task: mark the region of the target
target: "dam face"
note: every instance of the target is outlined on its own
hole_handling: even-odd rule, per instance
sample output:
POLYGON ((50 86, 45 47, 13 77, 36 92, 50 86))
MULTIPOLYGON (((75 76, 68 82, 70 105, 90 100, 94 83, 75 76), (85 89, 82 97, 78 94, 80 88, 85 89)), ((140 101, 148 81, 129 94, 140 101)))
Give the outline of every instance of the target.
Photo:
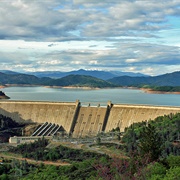
POLYGON ((99 105, 95 107, 87 106, 81 106, 80 101, 72 102, 45 102, 7 101, 0 101, 0 114, 5 116, 10 117, 17 122, 22 123, 40 123, 40 124, 45 122, 58 124, 63 127, 65 131, 73 137, 77 137, 94 136, 101 132, 108 132, 115 128, 119 127, 121 131, 124 131, 124 128, 129 126, 135 122, 139 122, 147 120, 152 120, 157 117, 167 115, 171 113, 180 113, 180 107, 155 106, 133 105, 124 105, 107 103, 107 107, 102 107, 99 105))
POLYGON ((106 114, 106 108, 98 107, 92 107, 88 106, 90 107, 80 107, 79 114, 74 128, 73 137, 79 137, 90 136, 94 136, 98 133, 103 131, 103 125, 105 120, 106 114))
POLYGON ((27 124, 35 122, 38 123, 42 123, 46 122, 53 123, 60 125, 68 132, 72 131, 71 130, 71 127, 73 123, 77 108, 79 106, 79 102, 70 103, 40 102, 25 102, 11 101, 1 102, 0 100, 0 114, 2 114, 5 116, 10 117, 17 122, 27 124))
POLYGON ((113 129, 111 128, 119 127, 121 131, 124 131, 124 129, 132 124, 137 122, 141 122, 147 120, 154 120, 156 117, 161 116, 167 115, 171 113, 175 114, 176 113, 180 112, 180 107, 153 106, 134 105, 113 105, 111 109, 107 124, 105 132, 108 132, 113 129))

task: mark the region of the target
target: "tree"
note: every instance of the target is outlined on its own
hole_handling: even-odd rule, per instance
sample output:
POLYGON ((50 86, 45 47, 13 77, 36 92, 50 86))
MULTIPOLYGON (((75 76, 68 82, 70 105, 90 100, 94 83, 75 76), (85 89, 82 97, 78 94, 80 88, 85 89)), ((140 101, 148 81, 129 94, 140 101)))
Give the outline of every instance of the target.
POLYGON ((7 174, 2 174, 0 177, 1 180, 9 180, 9 178, 7 174))
POLYGON ((151 161, 157 160, 159 157, 161 153, 162 142, 160 138, 160 136, 156 131, 155 127, 149 124, 148 126, 143 127, 142 131, 140 133, 139 145, 140 151, 142 154, 143 155, 149 154, 151 161))

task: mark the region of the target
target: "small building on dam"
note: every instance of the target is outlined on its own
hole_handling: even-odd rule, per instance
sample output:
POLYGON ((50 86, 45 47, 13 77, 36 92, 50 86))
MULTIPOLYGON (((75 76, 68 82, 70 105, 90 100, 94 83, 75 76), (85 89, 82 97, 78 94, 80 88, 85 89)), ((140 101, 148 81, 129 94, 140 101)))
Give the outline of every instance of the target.
MULTIPOLYGON (((159 116, 163 116, 172 113, 180 113, 180 107, 158 106, 137 105, 115 104, 108 102, 106 106, 101 106, 100 104, 94 105, 96 106, 90 104, 86 105, 82 105, 78 99, 76 102, 44 102, 22 101, 0 101, 0 114, 11 118, 19 123, 36 123, 43 124, 46 122, 52 125, 55 124, 60 128, 62 128, 70 135, 75 138, 89 136, 94 136, 101 132, 108 132, 115 128, 119 127, 122 132, 125 128, 129 126, 133 123, 148 120, 152 120, 159 116)), ((48 130, 46 134, 48 134, 48 130)))

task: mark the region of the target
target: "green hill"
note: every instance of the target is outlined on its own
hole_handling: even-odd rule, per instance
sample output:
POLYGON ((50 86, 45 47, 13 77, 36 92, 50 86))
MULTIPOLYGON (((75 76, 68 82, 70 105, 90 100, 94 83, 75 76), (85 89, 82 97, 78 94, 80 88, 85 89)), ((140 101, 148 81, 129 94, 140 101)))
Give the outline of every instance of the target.
POLYGON ((70 75, 59 79, 48 81, 50 82, 45 83, 46 85, 55 86, 66 86, 83 87, 96 87, 100 88, 109 87, 117 87, 112 83, 108 82, 101 79, 96 78, 91 76, 79 75, 70 75))
POLYGON ((180 86, 180 71, 178 71, 176 72, 171 73, 160 75, 161 76, 145 77, 138 77, 122 76, 113 78, 108 80, 110 82, 118 85, 125 86, 142 86, 146 85, 157 86, 180 86))
POLYGON ((44 83, 46 81, 50 79, 51 78, 39 78, 33 75, 21 74, 9 74, 1 73, 0 71, 0 84, 23 84, 36 85, 40 85, 44 83))
MULTIPOLYGON (((150 77, 139 77, 121 76, 110 79, 107 81, 103 80, 99 78, 87 75, 69 75, 58 79, 54 79, 47 77, 40 78, 33 75, 13 73, 8 73, 10 74, 0 72, 0 84, 3 85, 7 84, 28 85, 38 85, 59 86, 68 86, 89 87, 95 87, 102 88, 107 87, 128 86, 132 86, 139 87, 148 86, 151 88, 153 88, 157 86, 171 86, 170 89, 172 89, 172 87, 176 87, 180 86, 180 70, 179 72, 175 72, 158 76, 150 77)), ((173 91, 175 90, 171 90, 169 91, 173 91)), ((164 88, 167 89, 167 87, 164 88)))

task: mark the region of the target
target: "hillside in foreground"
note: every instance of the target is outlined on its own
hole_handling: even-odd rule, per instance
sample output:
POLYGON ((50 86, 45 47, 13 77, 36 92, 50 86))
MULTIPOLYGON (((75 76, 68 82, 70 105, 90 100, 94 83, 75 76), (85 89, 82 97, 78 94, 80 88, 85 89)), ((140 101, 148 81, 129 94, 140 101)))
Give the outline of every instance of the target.
MULTIPOLYGON (((57 139, 50 147, 50 142, 43 138, 35 142, 22 144, 16 147, 11 147, 10 152, 3 154, 1 151, 0 179, 32 179, 37 180, 42 179, 61 180, 65 179, 69 180, 73 179, 78 180, 105 179, 112 179, 116 180, 123 179, 132 180, 130 179, 139 180, 145 179, 146 180, 175 180, 180 178, 180 151, 179 137, 178 133, 180 129, 180 114, 169 114, 169 115, 158 117, 153 121, 146 121, 132 124, 131 126, 126 129, 122 139, 119 135, 122 135, 118 128, 114 129, 108 133, 103 133, 98 135, 96 141, 89 146, 84 144, 79 144, 76 139, 76 143, 72 143, 72 139, 69 139, 69 144, 58 143, 57 139), (111 142, 102 142, 100 138, 104 138, 108 134, 112 137, 113 132, 113 138, 111 138, 111 142), (52 162, 64 162, 64 164, 58 165, 52 162)), ((84 140, 88 141, 89 137, 84 140)))

